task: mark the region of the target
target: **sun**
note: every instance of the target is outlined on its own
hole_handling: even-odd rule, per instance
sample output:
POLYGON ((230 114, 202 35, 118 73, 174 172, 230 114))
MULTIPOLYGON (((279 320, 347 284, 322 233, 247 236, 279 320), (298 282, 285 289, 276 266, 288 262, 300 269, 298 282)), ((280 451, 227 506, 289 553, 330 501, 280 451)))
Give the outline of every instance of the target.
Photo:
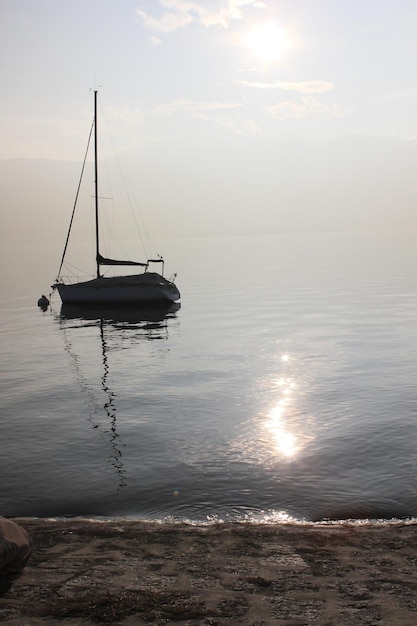
POLYGON ((286 50, 290 47, 291 43, 289 35, 277 24, 272 22, 267 22, 256 26, 246 33, 244 37, 244 44, 259 60, 267 62, 270 61, 276 61, 280 59, 286 50))

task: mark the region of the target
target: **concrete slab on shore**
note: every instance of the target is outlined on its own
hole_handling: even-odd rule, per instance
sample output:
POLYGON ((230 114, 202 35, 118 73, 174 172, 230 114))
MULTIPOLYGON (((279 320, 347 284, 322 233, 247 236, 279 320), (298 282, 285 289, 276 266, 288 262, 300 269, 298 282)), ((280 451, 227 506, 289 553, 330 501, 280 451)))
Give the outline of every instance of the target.
POLYGON ((289 626, 350 626, 383 625, 410 626, 417 623, 417 523, 413 521, 375 524, 342 522, 335 524, 249 524, 230 523, 202 526, 135 521, 39 520, 16 520, 28 532, 33 542, 33 552, 21 578, 14 583, 12 589, 0 598, 0 622, 8 626, 69 625, 111 624, 125 626, 159 624, 190 626, 214 625, 289 626))

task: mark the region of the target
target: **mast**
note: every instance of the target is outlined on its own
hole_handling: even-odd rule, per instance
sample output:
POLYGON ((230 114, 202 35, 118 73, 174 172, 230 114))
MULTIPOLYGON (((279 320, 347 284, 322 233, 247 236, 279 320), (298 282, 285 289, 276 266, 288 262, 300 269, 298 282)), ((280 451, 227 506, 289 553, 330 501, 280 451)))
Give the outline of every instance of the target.
POLYGON ((97 90, 94 91, 94 156, 95 168, 94 172, 95 184, 95 228, 96 250, 96 268, 97 278, 101 277, 100 276, 99 251, 99 242, 98 199, 98 162, 97 127, 97 90))

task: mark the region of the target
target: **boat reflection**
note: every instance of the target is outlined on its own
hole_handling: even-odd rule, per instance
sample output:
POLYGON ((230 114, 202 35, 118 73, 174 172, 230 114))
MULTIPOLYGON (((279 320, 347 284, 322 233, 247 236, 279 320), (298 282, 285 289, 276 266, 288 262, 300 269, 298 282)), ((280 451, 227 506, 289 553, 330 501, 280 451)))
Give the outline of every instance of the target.
MULTIPOLYGON (((71 358, 72 368, 76 382, 80 390, 87 399, 88 411, 88 419, 93 429, 99 433, 109 452, 108 462, 116 477, 119 490, 127 485, 127 477, 123 461, 123 450, 125 446, 117 429, 117 393, 113 390, 109 378, 110 374, 109 351, 126 348, 126 338, 131 346, 138 341, 168 338, 168 322, 174 318, 180 306, 177 302, 161 307, 155 307, 135 309, 129 308, 114 308, 108 309, 62 305, 60 313, 56 318, 64 335, 65 349, 71 358), (99 354, 94 356, 88 349, 84 335, 77 337, 72 334, 74 330, 89 329, 98 328, 99 354), (94 392, 95 385, 89 381, 86 371, 91 368, 91 360, 97 361, 97 356, 101 367, 99 377, 100 393, 94 392), (81 340, 86 349, 82 352, 73 345, 81 340), (82 362, 85 362, 85 371, 83 371, 82 362)), ((97 363, 93 368, 94 376, 97 371, 97 363)), ((87 344, 92 336, 88 333, 87 344)))
POLYGON ((60 316, 62 319, 86 321, 97 320, 102 320, 108 323, 115 323, 122 322, 134 324, 157 322, 164 322, 171 317, 174 317, 180 306, 178 302, 158 305, 148 306, 141 306, 137 308, 131 307, 114 307, 108 308, 89 306, 74 305, 62 304, 60 316))

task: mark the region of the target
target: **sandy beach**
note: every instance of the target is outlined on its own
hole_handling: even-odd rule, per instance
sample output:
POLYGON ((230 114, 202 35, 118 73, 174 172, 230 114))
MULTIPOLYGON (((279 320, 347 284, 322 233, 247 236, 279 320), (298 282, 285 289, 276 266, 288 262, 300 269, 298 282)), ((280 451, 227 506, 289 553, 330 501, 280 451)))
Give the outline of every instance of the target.
POLYGON ((124 626, 162 624, 189 626, 234 624, 304 626, 379 625, 412 626, 417 623, 417 527, 415 521, 380 524, 295 524, 261 525, 232 523, 202 526, 133 521, 39 520, 14 520, 27 530, 33 543, 33 552, 21 578, 16 581, 11 590, 0 598, 0 622, 9 626, 120 624, 124 626))

